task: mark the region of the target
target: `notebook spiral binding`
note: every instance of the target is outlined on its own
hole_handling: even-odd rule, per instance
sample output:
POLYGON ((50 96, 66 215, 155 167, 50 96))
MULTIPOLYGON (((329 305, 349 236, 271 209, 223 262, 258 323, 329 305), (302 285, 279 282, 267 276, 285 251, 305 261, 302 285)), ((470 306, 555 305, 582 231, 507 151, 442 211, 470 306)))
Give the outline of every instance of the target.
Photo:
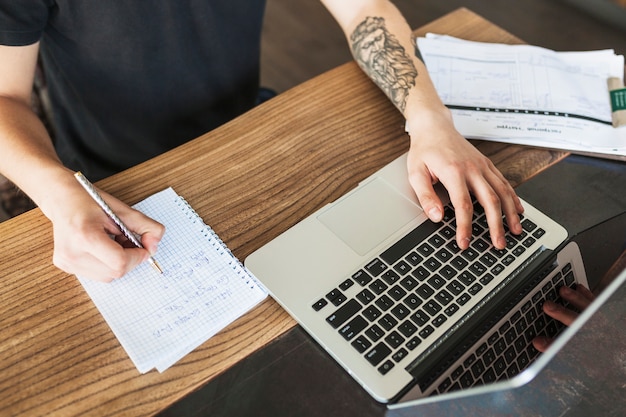
POLYGON ((241 278, 246 280, 245 282, 252 290, 256 286, 261 288, 267 294, 267 290, 233 253, 213 229, 207 224, 203 220, 183 196, 177 195, 178 200, 177 204, 182 208, 187 215, 188 218, 194 222, 199 222, 202 226, 202 230, 205 236, 211 244, 221 256, 227 255, 230 258, 228 262, 232 268, 241 278))

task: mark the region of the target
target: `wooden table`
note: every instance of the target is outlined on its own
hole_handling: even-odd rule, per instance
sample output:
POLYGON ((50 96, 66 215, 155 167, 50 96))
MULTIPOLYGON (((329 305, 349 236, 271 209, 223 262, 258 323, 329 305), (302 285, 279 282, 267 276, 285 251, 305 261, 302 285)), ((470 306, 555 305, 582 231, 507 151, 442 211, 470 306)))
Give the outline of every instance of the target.
MULTIPOLYGON (((358 182, 409 149, 403 118, 371 81, 351 62, 313 79, 269 101, 225 125, 159 157, 99 182, 98 186, 131 205, 170 185, 187 199, 205 221, 212 226, 240 260, 301 219, 354 187, 358 182)), ((74 416, 101 415, 153 415, 292 328, 296 323, 270 298, 163 373, 139 374, 76 278, 52 266, 53 237, 50 222, 37 209, 0 224, 0 328, 0 415, 51 415, 74 416)), ((485 142, 474 142, 515 185, 563 158, 567 153, 485 142)), ((466 9, 460 9, 417 30, 418 35, 431 30, 473 40, 521 43, 518 39, 466 9)))

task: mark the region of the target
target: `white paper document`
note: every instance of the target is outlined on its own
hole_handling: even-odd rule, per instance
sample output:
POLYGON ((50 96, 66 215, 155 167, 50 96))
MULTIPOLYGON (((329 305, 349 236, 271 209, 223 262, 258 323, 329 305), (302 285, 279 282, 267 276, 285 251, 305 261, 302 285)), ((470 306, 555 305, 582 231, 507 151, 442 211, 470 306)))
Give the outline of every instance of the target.
POLYGON ((626 127, 612 127, 611 102, 607 81, 611 76, 624 80, 624 57, 609 50, 574 52, 557 52, 536 46, 483 43, 463 40, 443 35, 428 34, 425 38, 418 38, 417 43, 430 76, 441 99, 451 110, 456 128, 464 137, 568 150, 579 153, 599 154, 608 158, 626 159, 626 127))
POLYGON ((244 266, 237 260, 214 232, 173 189, 169 188, 151 196, 133 207, 165 225, 166 231, 155 257, 163 270, 163 274, 158 274, 146 261, 123 277, 110 283, 102 283, 78 277, 81 283, 140 372, 144 373, 154 368, 163 371, 245 313, 265 298, 267 294, 244 266))

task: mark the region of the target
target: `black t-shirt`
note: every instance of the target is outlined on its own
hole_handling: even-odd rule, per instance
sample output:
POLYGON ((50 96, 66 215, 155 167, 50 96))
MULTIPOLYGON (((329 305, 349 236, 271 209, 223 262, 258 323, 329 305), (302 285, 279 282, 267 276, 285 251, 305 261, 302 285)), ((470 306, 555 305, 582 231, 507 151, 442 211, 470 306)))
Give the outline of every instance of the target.
POLYGON ((259 83, 260 37, 265 0, 0 0, 0 44, 15 46, 32 44, 40 40, 41 58, 53 108, 56 149, 64 164, 74 170, 82 170, 91 180, 97 180, 146 160, 198 136, 239 115, 254 105, 259 83))

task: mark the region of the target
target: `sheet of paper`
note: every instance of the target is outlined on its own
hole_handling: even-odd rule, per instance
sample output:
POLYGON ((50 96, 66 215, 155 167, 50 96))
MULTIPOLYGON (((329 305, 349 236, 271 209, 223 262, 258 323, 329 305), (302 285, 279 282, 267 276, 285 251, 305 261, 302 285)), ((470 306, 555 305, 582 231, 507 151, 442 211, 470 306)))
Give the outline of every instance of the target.
POLYGON ((166 231, 155 257, 165 273, 160 275, 146 262, 120 279, 110 283, 100 283, 78 277, 81 283, 140 372, 144 373, 154 368, 163 371, 253 307, 266 297, 266 293, 251 275, 221 242, 214 233, 172 189, 168 188, 137 204, 135 208, 165 225, 166 231))
POLYGON ((586 153, 601 153, 611 157, 626 157, 626 129, 612 127, 611 122, 611 109, 607 81, 610 76, 623 79, 624 57, 609 50, 574 52, 557 52, 536 46, 493 44, 468 41, 441 35, 429 34, 417 40, 419 48, 436 89, 443 102, 451 109, 456 127, 465 137, 571 150, 586 153))

